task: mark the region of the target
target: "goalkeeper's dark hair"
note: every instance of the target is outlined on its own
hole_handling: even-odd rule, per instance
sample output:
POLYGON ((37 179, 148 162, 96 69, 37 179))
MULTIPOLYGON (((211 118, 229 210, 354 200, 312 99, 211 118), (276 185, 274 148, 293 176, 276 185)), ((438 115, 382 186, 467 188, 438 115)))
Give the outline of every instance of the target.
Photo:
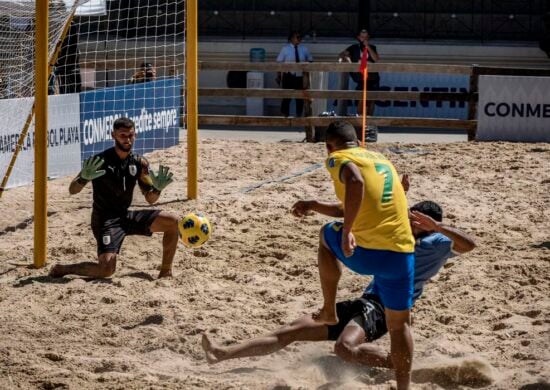
POLYGON ((328 127, 326 133, 326 142, 334 142, 338 144, 344 144, 352 142, 357 142, 357 135, 355 129, 349 122, 343 121, 337 121, 331 123, 328 127))
POLYGON ((130 119, 126 117, 120 117, 115 120, 113 124, 113 130, 117 130, 121 128, 134 128, 135 130, 135 125, 133 121, 130 119))
POLYGON ((409 209, 412 211, 417 211, 430 217, 439 222, 442 222, 443 216, 443 211, 441 206, 435 202, 431 201, 423 201, 414 205, 409 209))

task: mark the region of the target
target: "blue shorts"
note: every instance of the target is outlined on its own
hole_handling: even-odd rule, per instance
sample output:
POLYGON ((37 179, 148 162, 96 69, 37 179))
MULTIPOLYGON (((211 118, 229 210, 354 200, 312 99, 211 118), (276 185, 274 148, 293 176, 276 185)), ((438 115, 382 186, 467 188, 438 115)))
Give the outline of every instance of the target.
POLYGON ((392 310, 406 310, 411 308, 414 288, 414 253, 403 253, 386 250, 367 249, 358 246, 351 257, 345 257, 341 249, 343 224, 339 222, 332 222, 324 226, 323 233, 324 241, 331 252, 345 265, 353 271, 363 275, 374 275, 374 289, 379 295, 384 306, 392 310))

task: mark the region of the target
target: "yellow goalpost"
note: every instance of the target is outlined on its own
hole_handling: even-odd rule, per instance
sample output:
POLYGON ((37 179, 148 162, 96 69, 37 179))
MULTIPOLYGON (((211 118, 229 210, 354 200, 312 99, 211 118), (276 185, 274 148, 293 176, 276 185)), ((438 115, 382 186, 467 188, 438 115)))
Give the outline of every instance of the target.
POLYGON ((187 0, 186 5, 186 24, 187 28, 186 41, 186 97, 187 101, 186 108, 186 115, 188 151, 188 164, 187 168, 188 172, 188 184, 187 195, 189 199, 196 199, 198 195, 198 99, 198 7, 197 0, 187 0))
POLYGON ((35 62, 35 151, 34 186, 35 190, 34 209, 34 267, 39 268, 45 265, 47 253, 47 153, 48 105, 48 79, 49 75, 48 62, 48 27, 49 11, 48 0, 36 0, 36 23, 35 46, 36 53, 35 62))
MULTIPOLYGON (((50 0, 35 0, 34 70, 35 87, 34 102, 29 118, 34 114, 35 127, 34 134, 34 203, 33 208, 34 230, 34 240, 33 263, 36 268, 44 267, 47 259, 48 203, 48 191, 47 187, 48 173, 48 96, 49 80, 63 41, 70 27, 74 11, 65 22, 60 39, 53 55, 48 54, 51 48, 49 23, 51 23, 49 12, 51 7, 50 0)), ((185 50, 185 121, 187 129, 187 198, 192 199, 198 198, 198 26, 198 0, 185 0, 185 36, 184 40, 185 50)), ((15 145, 13 159, 17 158, 17 152, 23 149, 23 142, 27 135, 24 129, 16 146, 15 145)), ((12 161, 6 170, 6 176, 3 181, 7 182, 13 165, 12 161)), ((30 118, 26 127, 28 128, 31 122, 30 118)), ((0 194, 4 190, 4 183, 0 194)), ((32 133, 27 136, 32 138, 32 133)))

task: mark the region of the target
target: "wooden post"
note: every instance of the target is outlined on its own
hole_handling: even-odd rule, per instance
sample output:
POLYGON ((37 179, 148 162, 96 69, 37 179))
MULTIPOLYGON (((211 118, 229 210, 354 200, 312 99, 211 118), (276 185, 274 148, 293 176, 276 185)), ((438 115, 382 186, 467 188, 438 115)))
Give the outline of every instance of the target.
MULTIPOLYGON (((315 127, 309 125, 305 127, 306 138, 306 142, 315 142, 315 127)), ((312 116, 312 101, 309 97, 304 99, 304 117, 308 117, 312 116)), ((310 73, 308 72, 303 72, 303 89, 307 90, 311 87, 310 73)))
POLYGON ((478 94, 479 88, 479 73, 477 65, 472 65, 472 71, 470 76, 470 80, 469 91, 470 97, 468 103, 468 120, 472 121, 476 121, 476 126, 468 129, 468 141, 473 141, 476 139, 477 127, 477 122, 476 118, 477 114, 478 94))

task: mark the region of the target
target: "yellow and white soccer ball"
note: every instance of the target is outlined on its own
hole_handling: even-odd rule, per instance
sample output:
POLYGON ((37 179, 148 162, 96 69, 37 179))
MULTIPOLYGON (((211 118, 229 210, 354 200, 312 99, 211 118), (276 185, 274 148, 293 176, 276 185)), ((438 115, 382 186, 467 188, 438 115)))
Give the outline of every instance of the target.
POLYGON ((197 248, 203 245, 210 238, 212 230, 209 220, 203 215, 199 213, 189 213, 178 221, 178 228, 181 239, 185 246, 192 248, 197 248))

